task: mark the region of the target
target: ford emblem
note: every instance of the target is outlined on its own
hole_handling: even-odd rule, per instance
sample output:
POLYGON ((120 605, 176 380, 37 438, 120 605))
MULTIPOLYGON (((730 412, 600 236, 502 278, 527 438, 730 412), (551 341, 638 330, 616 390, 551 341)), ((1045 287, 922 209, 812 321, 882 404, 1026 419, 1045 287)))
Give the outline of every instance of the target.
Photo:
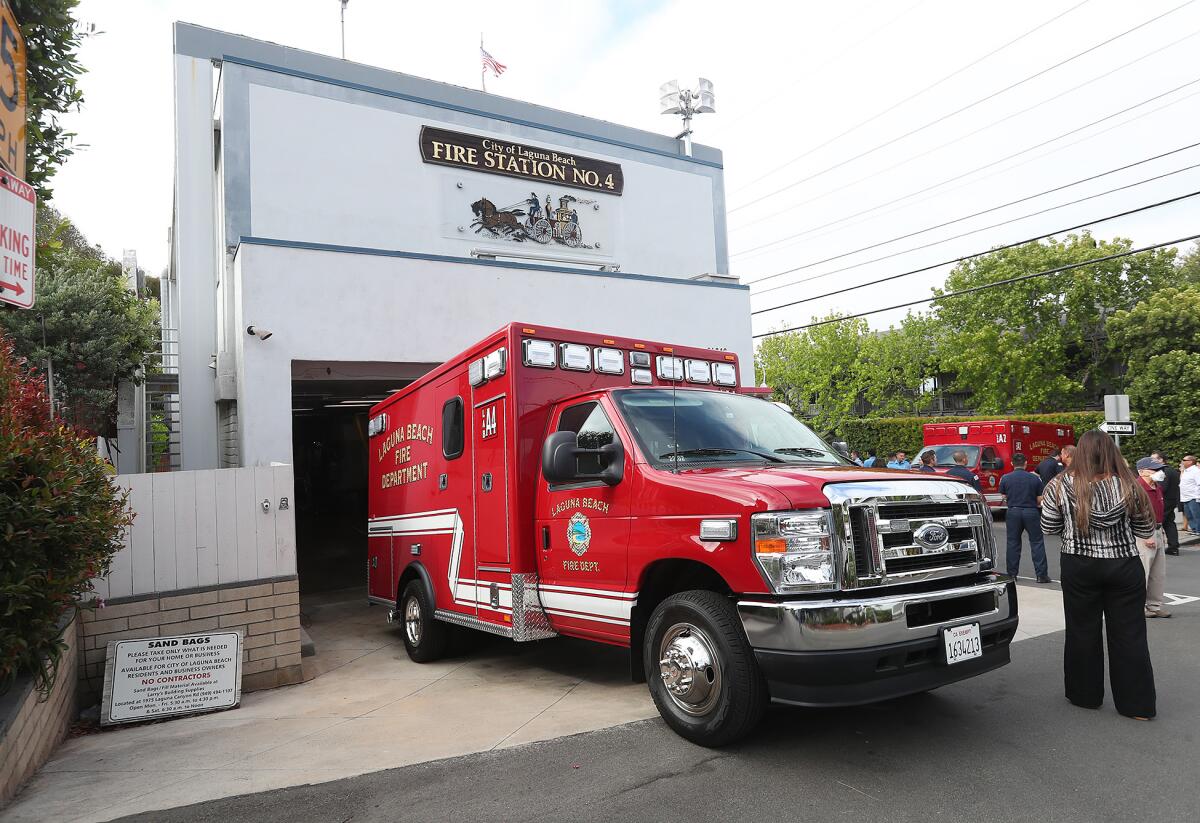
POLYGON ((926 523, 914 532, 914 541, 926 550, 934 550, 942 547, 949 541, 949 533, 945 527, 936 523, 926 523))

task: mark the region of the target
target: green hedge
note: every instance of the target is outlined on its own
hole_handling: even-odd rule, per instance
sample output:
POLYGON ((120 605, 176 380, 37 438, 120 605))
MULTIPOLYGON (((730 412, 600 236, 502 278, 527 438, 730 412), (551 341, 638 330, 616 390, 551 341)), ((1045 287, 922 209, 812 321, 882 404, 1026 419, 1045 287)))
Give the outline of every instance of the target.
MULTIPOLYGON (((1076 438, 1085 431, 1098 427, 1104 420, 1103 412, 1096 411, 1078 411, 1047 414, 1015 415, 996 415, 961 417, 916 417, 861 419, 847 422, 834 436, 847 442, 851 448, 863 453, 871 449, 878 455, 888 455, 902 449, 910 455, 915 454, 923 445, 922 426, 932 423, 946 423, 1001 419, 1014 419, 1058 423, 1073 426, 1076 438)), ((1143 433, 1133 438, 1122 438, 1122 451, 1127 458, 1135 459, 1160 446, 1153 442, 1152 434, 1143 433)), ((1169 458, 1176 459, 1180 456, 1168 454, 1169 458)))

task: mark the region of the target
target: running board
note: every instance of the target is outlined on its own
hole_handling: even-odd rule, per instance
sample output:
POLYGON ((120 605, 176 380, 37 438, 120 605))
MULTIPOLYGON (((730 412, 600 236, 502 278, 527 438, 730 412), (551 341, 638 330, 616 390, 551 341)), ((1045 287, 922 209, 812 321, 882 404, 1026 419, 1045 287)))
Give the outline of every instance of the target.
POLYGON ((434 613, 435 618, 442 621, 464 627, 486 632, 513 639, 513 633, 511 627, 507 625, 502 625, 483 620, 476 617, 446 610, 437 609, 434 613))

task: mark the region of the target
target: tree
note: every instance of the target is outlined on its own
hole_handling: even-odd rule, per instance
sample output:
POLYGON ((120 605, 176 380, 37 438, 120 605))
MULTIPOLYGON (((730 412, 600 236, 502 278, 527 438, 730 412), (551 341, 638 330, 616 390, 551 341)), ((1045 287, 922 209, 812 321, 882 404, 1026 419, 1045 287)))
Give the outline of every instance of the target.
POLYGON ((1114 311, 1128 308, 1179 278, 1173 249, 1158 250, 1034 278, 956 298, 940 295, 1128 251, 1133 243, 1124 239, 1098 242, 1086 233, 1057 241, 1035 242, 985 255, 958 265, 950 274, 934 305, 941 336, 942 368, 956 375, 954 389, 972 393, 976 410, 982 413, 1025 413, 1075 407, 1089 395, 1103 392, 1119 369, 1119 359, 1106 342, 1105 322, 1114 311))
POLYGON ((124 507, 126 493, 117 491, 98 457, 93 443, 57 420, 49 419, 45 387, 40 377, 14 354, 11 342, 0 335, 0 693, 6 691, 19 674, 32 674, 39 689, 48 693, 67 645, 62 639, 62 615, 90 592, 90 580, 104 574, 113 554, 120 548, 122 530, 132 520, 124 507))
POLYGON ((1200 242, 1197 242, 1191 251, 1184 255, 1180 260, 1179 272, 1180 276, 1179 279, 1181 283, 1194 284, 1200 284, 1200 242))
POLYGON ((0 314, 0 325, 12 336, 18 353, 38 365, 50 359, 54 369, 56 402, 60 403, 62 416, 77 426, 110 435, 117 383, 122 380, 137 380, 149 354, 158 347, 157 303, 141 300, 127 288, 120 264, 105 258, 96 248, 89 245, 67 220, 60 218, 54 233, 38 238, 38 303, 33 311, 7 307, 0 314))
POLYGON ((8 0, 22 31, 26 46, 27 64, 27 88, 26 181, 36 189, 40 200, 47 200, 53 195, 48 183, 58 169, 75 151, 74 133, 65 130, 59 117, 82 104, 84 94, 77 81, 86 71, 79 60, 78 52, 83 39, 95 31, 81 26, 73 16, 79 0, 8 0))
POLYGON ((878 333, 869 334, 863 339, 858 366, 863 395, 870 407, 869 417, 881 417, 908 414, 925 410, 934 398, 921 390, 926 379, 938 373, 938 327, 931 316, 910 314, 900 325, 878 333))
POLYGON ((1128 311, 1117 312, 1108 322, 1109 342, 1115 355, 1126 363, 1126 388, 1140 431, 1137 439, 1151 441, 1167 454, 1178 455, 1200 448, 1200 407, 1194 401, 1200 391, 1200 285, 1181 289, 1169 288, 1160 290, 1128 311))
POLYGON ((761 343, 756 356, 756 374, 798 411, 814 403, 819 411, 813 423, 822 432, 836 431, 842 422, 852 416, 859 396, 863 388, 859 358, 863 338, 868 332, 866 321, 862 319, 838 319, 835 314, 825 319, 837 321, 796 332, 768 337, 761 343))

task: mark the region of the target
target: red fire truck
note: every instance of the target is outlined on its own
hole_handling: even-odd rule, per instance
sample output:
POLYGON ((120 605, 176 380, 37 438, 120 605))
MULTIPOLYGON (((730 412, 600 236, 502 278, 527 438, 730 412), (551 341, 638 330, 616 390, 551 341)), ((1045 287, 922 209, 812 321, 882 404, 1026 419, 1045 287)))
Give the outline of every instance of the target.
POLYGON ((1005 665, 1018 620, 1013 581, 996 574, 989 511, 978 493, 961 482, 855 467, 784 410, 740 391, 740 363, 730 352, 513 323, 371 408, 368 595, 402 625, 407 654, 422 663, 444 654, 451 631, 472 628, 524 642, 566 635, 630 648, 633 678, 645 679, 664 720, 682 736, 707 746, 725 744, 749 732, 770 701, 807 706, 856 705, 934 688, 1005 665))
POLYGON ((998 491, 1000 477, 1012 470, 1012 454, 1019 453, 1026 455, 1028 471, 1035 471, 1043 459, 1065 446, 1075 444, 1073 429, 1070 425, 1014 420, 926 423, 923 428, 923 447, 913 462, 914 466, 919 465, 920 455, 931 450, 937 455, 935 465, 940 473, 955 465, 952 454, 960 450, 967 454, 967 467, 977 476, 986 501, 992 509, 1005 509, 1004 497, 998 491))

